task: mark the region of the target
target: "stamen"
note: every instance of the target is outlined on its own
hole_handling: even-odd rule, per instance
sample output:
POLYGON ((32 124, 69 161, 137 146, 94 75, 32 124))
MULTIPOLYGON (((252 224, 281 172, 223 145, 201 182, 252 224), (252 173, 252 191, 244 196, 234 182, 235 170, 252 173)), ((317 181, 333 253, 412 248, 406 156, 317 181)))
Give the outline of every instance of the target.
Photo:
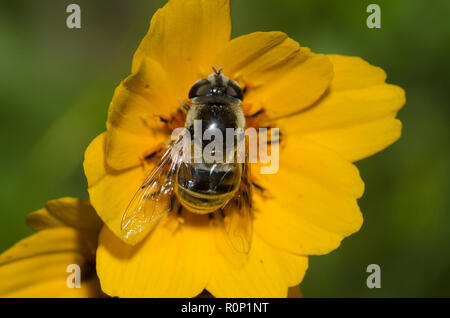
POLYGON ((261 109, 259 110, 253 114, 246 117, 249 118, 253 118, 258 116, 264 113, 266 111, 263 109, 261 109))
POLYGON ((168 120, 160 116, 158 116, 161 122, 165 123, 166 125, 169 121, 168 120))
POLYGON ((265 188, 264 188, 260 185, 255 182, 252 182, 252 185, 256 187, 255 188, 263 192, 265 191, 265 188))
POLYGON ((180 216, 180 217, 177 218, 178 224, 184 224, 184 218, 180 216))
POLYGON ((169 206, 169 213, 172 212, 173 208, 174 210, 175 204, 175 199, 176 199, 174 195, 172 197, 171 195, 169 206))
POLYGON ((156 150, 151 153, 143 158, 146 160, 149 160, 153 158, 160 150, 161 149, 157 150, 156 150))

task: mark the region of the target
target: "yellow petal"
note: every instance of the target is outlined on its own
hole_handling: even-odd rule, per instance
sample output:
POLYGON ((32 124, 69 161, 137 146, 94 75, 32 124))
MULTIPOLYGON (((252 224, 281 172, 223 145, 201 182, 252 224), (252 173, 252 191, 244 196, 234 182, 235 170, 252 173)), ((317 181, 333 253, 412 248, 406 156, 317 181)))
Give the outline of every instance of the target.
POLYGON ((46 208, 44 208, 33 212, 26 217, 26 222, 29 227, 36 231, 44 230, 45 229, 57 227, 62 227, 66 225, 63 222, 52 215, 50 214, 46 208))
POLYGON ((264 298, 271 297, 286 297, 288 293, 288 287, 298 285, 302 280, 308 265, 308 261, 307 257, 290 254, 274 248, 264 242, 255 235, 253 241, 252 248, 249 253, 248 257, 248 261, 243 267, 232 266, 219 250, 216 254, 213 274, 206 288, 212 294, 216 297, 222 298, 237 297, 243 297, 247 298, 252 297, 264 298))
POLYGON ((358 125, 334 129, 324 130, 309 134, 306 138, 321 144, 327 147, 335 150, 342 154, 345 158, 351 161, 356 161, 372 155, 384 149, 399 139, 401 134, 402 124, 398 119, 395 119, 395 114, 380 119, 371 121, 358 125))
POLYGON ((218 55, 215 60, 215 64, 223 66, 226 75, 241 82, 247 89, 244 102, 252 107, 252 112, 264 108, 269 118, 275 118, 295 113, 309 106, 318 99, 329 85, 333 75, 333 69, 332 65, 326 56, 312 53, 308 48, 302 48, 294 41, 281 32, 256 32, 232 40, 227 45, 218 55))
POLYGON ((82 230, 85 230, 97 232, 101 229, 102 223, 92 206, 88 203, 77 198, 66 197, 55 200, 52 200, 46 203, 46 207, 32 213, 27 216, 27 224, 33 229, 37 231, 50 228, 59 227, 70 227, 82 230))
POLYGON ((258 176, 257 182, 266 189, 268 197, 263 198, 256 189, 254 197, 255 207, 255 232, 268 243, 273 246, 292 253, 306 255, 327 253, 336 248, 343 238, 359 230, 362 223, 362 217, 356 199, 362 195, 364 185, 355 166, 337 154, 319 145, 296 138, 289 138, 286 142, 286 147, 280 153, 279 171, 275 174, 258 176))
POLYGON ((152 19, 149 31, 142 41, 133 59, 133 73, 137 70, 144 57, 149 57, 159 63, 168 73, 169 77, 172 81, 172 94, 179 99, 186 99, 190 88, 196 80, 205 74, 211 72, 212 60, 216 53, 221 50, 230 37, 231 27, 229 0, 170 0, 163 8, 158 10, 152 19))
POLYGON ((139 167, 129 169, 118 172, 108 167, 105 163, 105 152, 106 134, 104 133, 95 138, 88 147, 85 154, 84 168, 88 183, 88 189, 91 203, 100 217, 117 236, 121 237, 121 223, 123 215, 128 205, 145 178, 143 168, 139 167))
POLYGON ((66 197, 55 200, 52 200, 46 203, 46 208, 49 212, 52 215, 63 222, 66 226, 82 230, 99 231, 102 225, 101 221, 98 217, 95 210, 90 203, 83 201, 77 198, 66 197))
POLYGON ((61 227, 41 231, 19 242, 11 248, 0 255, 0 297, 99 297, 101 293, 93 268, 94 256, 96 244, 96 236, 89 236, 74 229, 61 227), (69 264, 78 264, 81 269, 81 288, 68 288, 66 281, 70 274, 66 271, 69 264))
MULTIPOLYGON (((97 277, 93 277, 85 280, 81 283, 81 288, 67 288, 64 278, 60 277, 43 282, 40 282, 35 285, 30 285, 21 289, 10 292, 2 297, 15 298, 96 298, 105 297, 105 296, 100 289, 100 285, 97 277)), ((41 275, 40 273, 36 273, 37 276, 41 275)), ((67 259, 62 262, 67 263, 67 259)))
POLYGON ((194 297, 201 293, 209 279, 213 265, 211 256, 213 243, 208 217, 190 214, 185 219, 184 224, 177 227, 172 225, 178 221, 164 219, 157 227, 145 240, 134 246, 127 245, 120 240, 105 226, 99 240, 99 247, 97 253, 97 269, 103 291, 112 296, 129 297, 194 297))
POLYGON ((166 71, 162 69, 160 65, 154 61, 146 58, 142 62, 138 71, 130 76, 116 89, 108 113, 107 130, 106 162, 112 168, 118 170, 126 169, 141 164, 144 157, 158 149, 170 136, 170 132, 157 116, 161 116, 166 119, 181 106, 171 91, 171 85, 168 81, 166 71))
POLYGON ((330 59, 334 65, 335 75, 329 90, 313 107, 304 112, 279 122, 284 128, 285 135, 302 135, 335 151, 351 161, 355 161, 373 154, 383 149, 398 139, 402 126, 394 119, 397 112, 405 103, 405 93, 400 87, 384 83, 386 76, 383 70, 369 64, 360 58, 330 55, 330 59))

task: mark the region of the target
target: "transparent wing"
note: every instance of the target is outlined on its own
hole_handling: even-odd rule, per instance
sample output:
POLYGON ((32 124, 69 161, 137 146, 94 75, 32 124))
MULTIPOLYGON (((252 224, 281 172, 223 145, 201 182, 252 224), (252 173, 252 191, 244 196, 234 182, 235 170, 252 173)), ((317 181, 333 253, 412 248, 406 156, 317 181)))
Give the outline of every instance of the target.
POLYGON ((149 175, 134 196, 124 213, 121 225, 122 237, 126 242, 133 245, 137 243, 149 233, 163 216, 167 213, 173 211, 178 203, 175 196, 174 189, 176 173, 181 160, 182 152, 181 141, 170 143, 159 163, 149 175))
POLYGON ((216 215, 223 224, 226 233, 229 241, 234 248, 239 252, 247 254, 250 251, 251 247, 253 231, 252 196, 252 190, 250 180, 250 165, 246 163, 241 167, 243 168, 241 179, 240 186, 234 197, 220 210, 216 212, 216 215))

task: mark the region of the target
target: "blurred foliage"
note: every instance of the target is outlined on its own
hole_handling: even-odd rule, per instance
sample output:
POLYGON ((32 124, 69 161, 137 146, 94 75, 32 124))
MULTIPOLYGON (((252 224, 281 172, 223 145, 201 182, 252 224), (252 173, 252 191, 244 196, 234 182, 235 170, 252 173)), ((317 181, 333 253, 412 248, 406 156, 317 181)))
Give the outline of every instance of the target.
MULTIPOLYGON (((398 115, 404 124, 403 135, 399 142, 382 153, 357 164, 366 183, 366 190, 360 204, 366 220, 360 232, 344 240, 341 247, 328 255, 311 257, 309 270, 303 283, 303 292, 306 297, 322 296, 337 297, 413 297, 450 296, 450 199, 448 193, 450 176, 449 165, 449 120, 450 26, 447 17, 450 12, 450 1, 385 1, 233 0, 232 4, 233 36, 259 31, 280 30, 317 52, 360 56, 387 71, 389 82, 402 86, 407 92, 407 105, 398 115), (372 263, 380 264, 382 271, 382 289, 371 290, 366 287, 366 266, 372 263), (366 6, 374 2, 381 6, 382 29, 366 28, 366 6)), ((1 1, 0 8, 0 126, 1 157, 0 199, 1 211, 0 251, 32 232, 25 225, 24 218, 28 213, 41 207, 48 200, 64 196, 77 196, 87 200, 86 183, 82 168, 83 153, 90 140, 105 129, 106 112, 114 89, 129 73, 132 56, 140 40, 146 32, 151 16, 165 1, 76 0, 82 10, 82 27, 79 31, 66 28, 66 6, 74 1, 1 1)))

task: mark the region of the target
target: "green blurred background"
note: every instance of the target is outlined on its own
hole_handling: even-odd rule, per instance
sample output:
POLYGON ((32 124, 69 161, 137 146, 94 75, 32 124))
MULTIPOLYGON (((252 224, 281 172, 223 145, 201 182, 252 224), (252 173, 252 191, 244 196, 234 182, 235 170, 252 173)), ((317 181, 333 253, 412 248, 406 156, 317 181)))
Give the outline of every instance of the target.
MULTIPOLYGON (((345 240, 340 248, 328 255, 311 257, 309 269, 303 283, 303 294, 308 297, 419 297, 450 296, 450 270, 449 125, 450 24, 448 20, 450 1, 423 1, 399 0, 393 1, 233 0, 232 4, 233 36, 259 31, 277 30, 286 32, 293 38, 317 52, 360 56, 387 71, 389 81, 406 89, 407 103, 399 115, 404 125, 403 136, 398 142, 382 153, 357 163, 367 188, 359 203, 366 219, 361 231, 345 240), (366 28, 366 6, 374 2, 381 6, 382 29, 366 28), (372 263, 381 265, 382 289, 366 288, 366 266, 372 263)), ((74 1, 1 1, 0 8, 0 128, 1 133, 0 180, 0 251, 4 250, 32 232, 25 226, 24 217, 30 212, 43 206, 47 200, 65 196, 76 196, 87 199, 86 184, 82 168, 83 153, 90 140, 104 130, 107 110, 114 89, 129 73, 132 55, 146 32, 151 16, 165 1, 78 0, 74 1), (67 5, 73 2, 80 4, 82 13, 82 29, 69 30, 65 25, 67 5)))

